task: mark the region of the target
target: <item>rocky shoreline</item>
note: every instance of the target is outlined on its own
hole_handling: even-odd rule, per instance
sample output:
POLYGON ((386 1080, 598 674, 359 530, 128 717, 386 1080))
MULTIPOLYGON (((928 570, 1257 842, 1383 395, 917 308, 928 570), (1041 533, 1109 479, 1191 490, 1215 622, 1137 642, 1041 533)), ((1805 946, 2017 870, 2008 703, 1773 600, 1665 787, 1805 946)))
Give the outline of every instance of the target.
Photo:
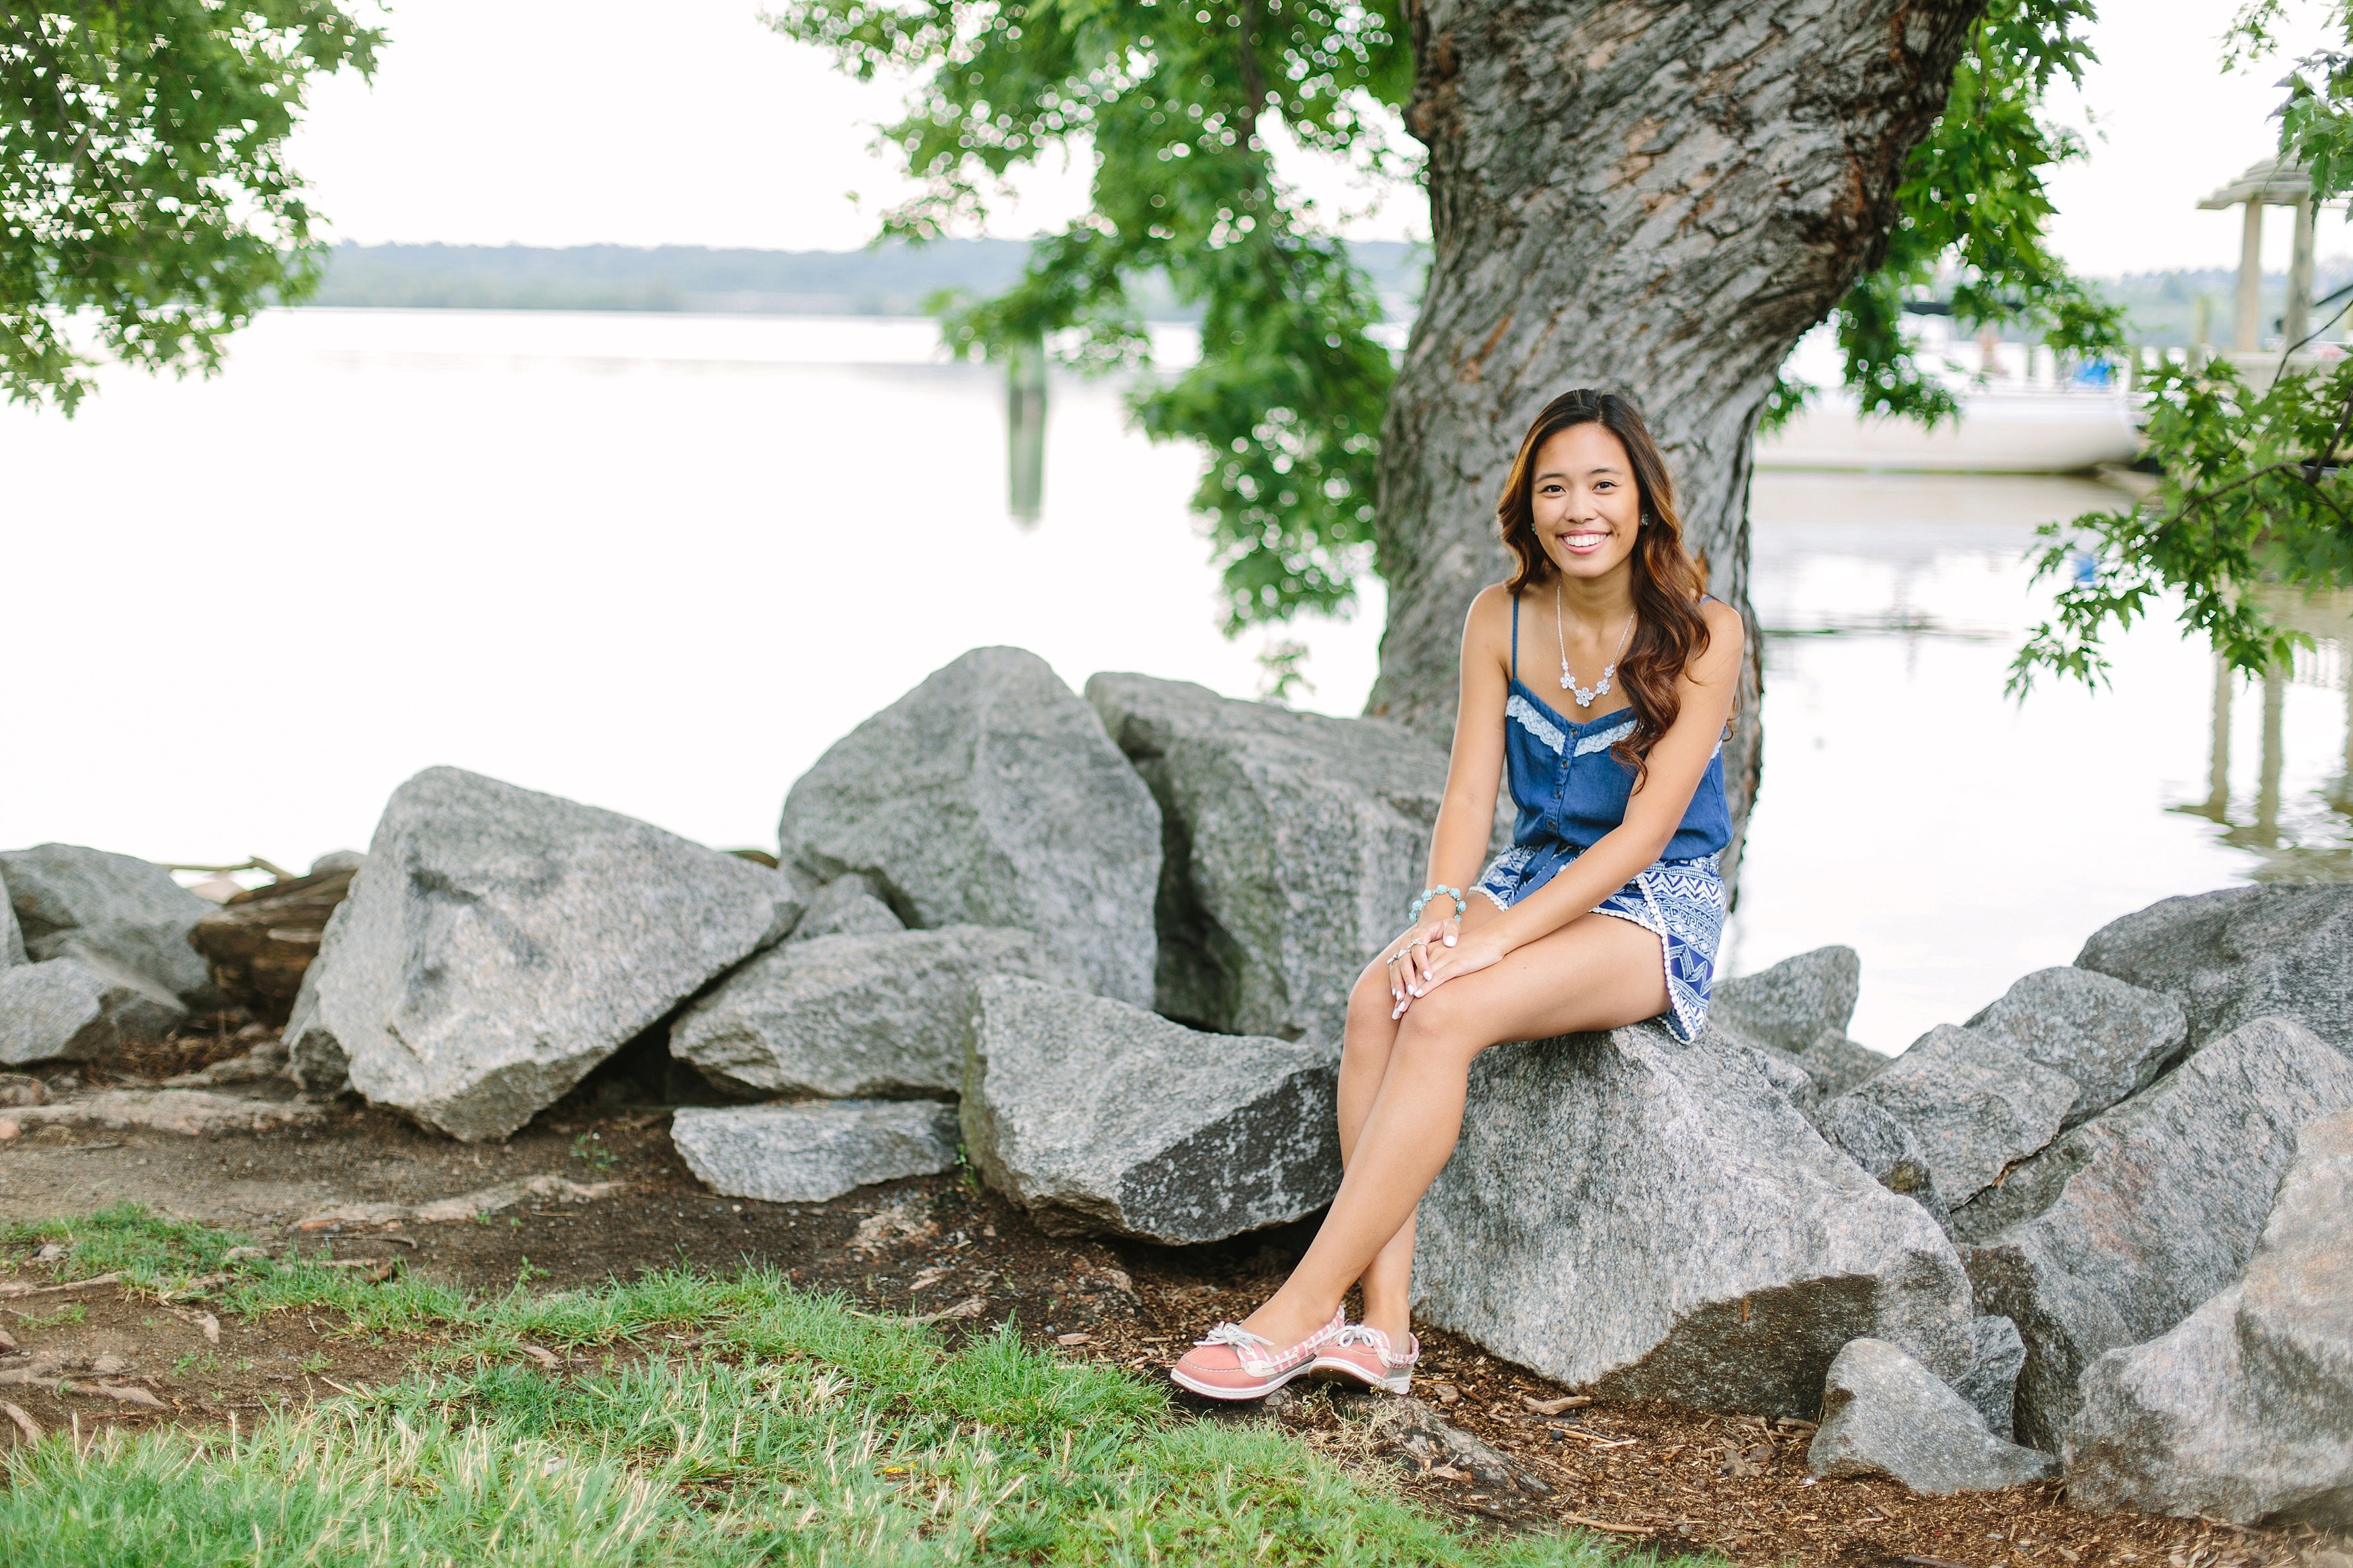
MULTIPOLYGON (((1082 699, 1028 653, 968 653, 838 743, 786 795, 773 868, 588 806, 443 768, 396 791, 369 847, 216 909, 143 861, 54 844, 0 855, 0 1068, 34 1068, 0 1094, 36 1102, 66 1064, 103 1064, 206 1013, 287 1014, 283 1034, 180 1085, 0 1110, 0 1140, 64 1119, 129 1126, 285 1125, 349 1095, 460 1141, 505 1139, 619 1054, 659 1059, 714 1103, 678 1112, 671 1137, 691 1170, 723 1195, 801 1203, 968 1164, 1045 1234, 1198 1246, 1313 1215, 1337 1184, 1331 1089, 1346 988, 1415 889, 1445 759, 1392 725, 1297 714, 1139 676, 1097 676, 1082 699)), ((1594 1396, 1810 1424, 1816 1476, 1885 1475, 1930 1495, 2063 1480, 2076 1506, 2353 1530, 2353 887, 2255 886, 2167 900, 2093 933, 2075 964, 2040 972, 1891 1060, 1845 1037, 1862 978, 1851 950, 1829 948, 1720 985, 1709 1031, 1685 1047, 1655 1025, 1493 1049, 1475 1066, 1463 1142, 1422 1206, 1416 1310, 1436 1329, 1594 1396)))

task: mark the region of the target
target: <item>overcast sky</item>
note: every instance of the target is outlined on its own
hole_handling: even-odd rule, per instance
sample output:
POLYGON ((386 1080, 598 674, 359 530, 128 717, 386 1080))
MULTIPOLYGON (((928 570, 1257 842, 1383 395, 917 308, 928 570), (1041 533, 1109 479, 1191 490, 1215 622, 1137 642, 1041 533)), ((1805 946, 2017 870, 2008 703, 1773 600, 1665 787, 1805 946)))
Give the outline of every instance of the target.
MULTIPOLYGON (((490 244, 675 244, 849 249, 870 238, 878 212, 903 191, 888 162, 871 153, 872 127, 897 109, 902 83, 859 84, 834 72, 819 53, 780 38, 757 20, 757 0, 671 0, 658 8, 612 0, 404 0, 388 16, 394 38, 373 87, 340 79, 320 90, 295 153, 340 238, 490 244)), ((2110 0, 2093 37, 2102 60, 2063 111, 2094 134, 2091 158, 2054 177, 2056 243, 2073 265, 2091 274, 2236 264, 2237 216, 2197 211, 2196 200, 2271 150, 2282 62, 2223 77, 2215 43, 2237 0, 2110 0)), ((1018 237, 1060 225, 1084 197, 1082 174, 1055 167, 1026 182, 1021 200, 994 221, 991 232, 1018 237)), ((1419 234, 1427 219, 1409 192, 1348 229, 1368 238, 1419 234)), ((1363 206, 1366 197, 1340 176, 1297 165, 1292 173, 1328 204, 1363 206)), ((2341 215, 2323 219, 2322 253, 2351 249, 2341 215)), ((2287 216, 2274 214, 2271 265, 2284 266, 2287 216)))

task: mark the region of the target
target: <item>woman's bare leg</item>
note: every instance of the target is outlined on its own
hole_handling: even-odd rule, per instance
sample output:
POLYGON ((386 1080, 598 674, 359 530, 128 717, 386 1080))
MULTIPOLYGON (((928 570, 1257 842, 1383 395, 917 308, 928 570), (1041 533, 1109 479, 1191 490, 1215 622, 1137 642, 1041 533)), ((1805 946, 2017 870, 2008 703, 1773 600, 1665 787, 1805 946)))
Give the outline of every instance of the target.
MULTIPOLYGON (((1616 1026, 1658 1015, 1668 1005, 1659 937, 1639 926, 1609 916, 1588 914, 1516 951, 1491 968, 1450 981, 1414 1001, 1391 1039, 1378 1089, 1352 1139, 1344 1131, 1345 1177, 1314 1243, 1284 1285, 1243 1324, 1279 1345, 1293 1344, 1328 1321, 1350 1285, 1367 1273, 1393 1242, 1405 1243, 1403 1268, 1409 1270, 1411 1237, 1404 1233, 1419 1198, 1445 1163, 1459 1136, 1470 1062, 1494 1043, 1616 1026)), ((1396 1289, 1398 1261, 1387 1258, 1368 1287, 1388 1295, 1396 1289)))
MULTIPOLYGON (((1395 1017, 1387 966, 1377 957, 1352 989, 1338 1078, 1337 1113, 1339 1145, 1344 1170, 1353 1163, 1362 1130, 1379 1094, 1402 1020, 1395 1017)), ((1409 1217, 1362 1274, 1365 1322, 1390 1335, 1393 1343, 1403 1346, 1408 1328, 1413 1227, 1409 1217)))
MULTIPOLYGON (((1352 989, 1338 1079, 1337 1115, 1340 1149, 1344 1170, 1354 1158, 1358 1137, 1378 1095, 1402 1021, 1395 1016, 1388 966, 1377 957, 1352 989)), ((1415 1230, 1411 1214, 1377 1255, 1359 1279, 1364 1294, 1363 1321, 1387 1333, 1394 1344, 1403 1347, 1409 1329, 1409 1288, 1415 1230)), ((1474 896, 1461 918, 1461 930, 1472 932, 1502 912, 1489 900, 1474 896)))

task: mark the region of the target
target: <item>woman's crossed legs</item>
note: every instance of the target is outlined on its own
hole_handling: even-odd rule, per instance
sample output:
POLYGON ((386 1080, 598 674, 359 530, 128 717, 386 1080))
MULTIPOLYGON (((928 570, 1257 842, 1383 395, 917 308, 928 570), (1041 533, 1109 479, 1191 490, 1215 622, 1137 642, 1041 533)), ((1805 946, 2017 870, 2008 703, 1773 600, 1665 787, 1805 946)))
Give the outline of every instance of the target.
MULTIPOLYGON (((1242 1323, 1277 1346, 1294 1344, 1326 1323, 1353 1282, 1364 1281, 1365 1321, 1405 1345, 1416 1205, 1451 1155, 1459 1136, 1472 1059, 1496 1043, 1614 1027, 1659 1015, 1668 1005, 1660 937, 1630 921, 1590 912, 1479 972, 1444 982, 1396 1017, 1386 965, 1377 958, 1364 971, 1351 994, 1338 1086, 1338 1123, 1345 1177, 1314 1241, 1283 1286, 1242 1323)), ((1479 899, 1463 919, 1466 932, 1498 914, 1493 904, 1479 899)))

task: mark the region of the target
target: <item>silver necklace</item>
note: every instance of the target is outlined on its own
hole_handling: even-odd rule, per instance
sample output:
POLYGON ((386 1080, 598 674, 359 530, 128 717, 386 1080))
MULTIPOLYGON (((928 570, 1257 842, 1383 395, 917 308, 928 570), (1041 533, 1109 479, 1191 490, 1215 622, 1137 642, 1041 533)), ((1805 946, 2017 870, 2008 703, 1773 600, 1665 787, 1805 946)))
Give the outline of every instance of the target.
POLYGON ((1560 658, 1559 685, 1580 709, 1588 709, 1598 700, 1610 691, 1619 657, 1623 651, 1629 637, 1634 615, 1630 612, 1616 649, 1596 686, 1590 689, 1580 688, 1575 682, 1566 652, 1559 584, 1556 583, 1556 631, 1560 658))

